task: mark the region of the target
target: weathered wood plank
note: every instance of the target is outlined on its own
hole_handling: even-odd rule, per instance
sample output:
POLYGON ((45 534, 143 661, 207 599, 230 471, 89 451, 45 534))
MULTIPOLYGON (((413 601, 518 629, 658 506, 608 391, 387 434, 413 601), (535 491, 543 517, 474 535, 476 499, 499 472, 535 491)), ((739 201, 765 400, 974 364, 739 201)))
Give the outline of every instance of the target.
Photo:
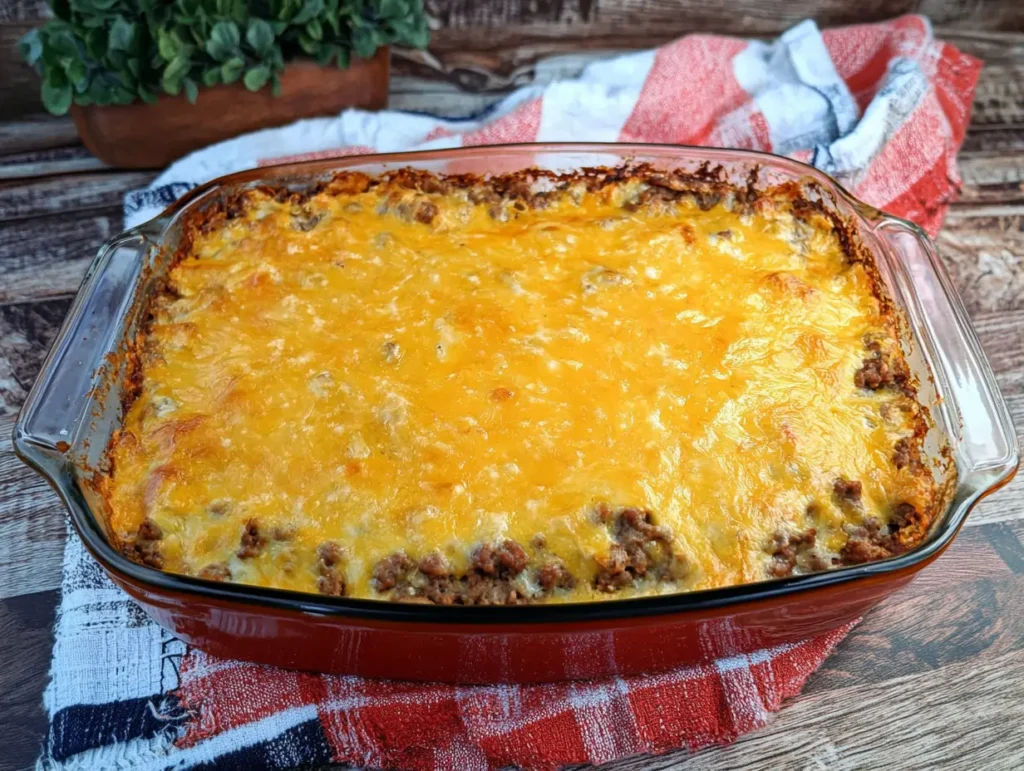
POLYGON ((884 20, 904 13, 919 11, 925 13, 937 24, 980 30, 1020 29, 1024 15, 1014 3, 996 0, 969 3, 958 0, 933 0, 923 3, 913 0, 871 0, 854 4, 838 0, 799 0, 782 5, 758 3, 754 0, 742 0, 725 5, 708 0, 690 0, 684 3, 662 0, 498 0, 483 3, 470 0, 428 0, 426 7, 440 30, 486 29, 543 26, 552 34, 580 36, 602 29, 610 31, 629 29, 657 32, 720 29, 736 34, 758 35, 771 33, 810 16, 828 26, 884 20))
POLYGON ((27 116, 18 120, 0 123, 0 156, 43 149, 73 145, 78 143, 78 133, 70 117, 57 117, 44 114, 31 116, 27 116))
POLYGON ((52 15, 46 0, 3 0, 0 4, 0 22, 15 21, 33 21, 50 17, 52 15))
POLYGON ((95 157, 84 146, 73 144, 59 147, 38 148, 4 155, 0 155, 0 170, 13 165, 50 161, 75 160, 95 157))
MULTIPOLYGON (((955 206, 950 210, 945 226, 938 236, 937 246, 970 312, 975 314, 1024 307, 1024 231, 1024 206, 1015 205, 1005 214, 987 214, 986 209, 955 206)), ((999 340, 993 340, 993 352, 998 346, 999 340)), ((999 334, 1002 330, 993 330, 993 334, 999 334)))
MULTIPOLYGON (((1024 66, 1018 62, 1013 64, 987 63, 979 78, 971 118, 972 126, 1024 126, 1024 87, 1021 82, 1024 77, 1024 66)), ((1024 45, 1024 34, 1020 40, 1024 45)))
POLYGON ((44 178, 26 183, 9 181, 0 183, 0 222, 51 214, 65 214, 76 211, 106 209, 121 204, 124 195, 127 191, 143 187, 156 176, 156 172, 134 172, 87 173, 74 177, 73 184, 65 177, 44 178))
MULTIPOLYGON (((690 20, 685 12, 680 11, 676 20, 652 28, 613 24, 569 25, 505 25, 496 27, 444 28, 434 31, 429 54, 440 63, 439 71, 484 69, 502 75, 544 57, 559 54, 577 54, 592 51, 621 51, 651 48, 690 33, 714 33, 771 39, 792 25, 788 23, 761 32, 744 29, 745 18, 722 24, 701 27, 690 20)), ((976 56, 991 66, 1003 64, 1019 65, 1024 38, 1019 27, 1000 32, 939 25, 934 28, 936 37, 951 43, 966 53, 976 56)), ((829 26, 820 16, 812 15, 822 27, 829 26)), ((770 14, 777 6, 763 6, 770 14)), ((401 64, 398 72, 408 75, 401 64)), ((733 6, 722 6, 727 13, 733 6)))
MULTIPOLYGON (((867 615, 843 645, 838 655, 826 661, 815 680, 811 693, 847 686, 878 683, 979 658, 1002 655, 1024 648, 1024 623, 1019 615, 1024 608, 1024 576, 977 580, 955 586, 946 584, 943 590, 899 592, 867 615)), ((945 558, 928 570, 948 568, 955 560, 945 558)))
POLYGON ((122 229, 122 211, 120 206, 106 208, 74 212, 66 215, 41 217, 15 221, 4 226, 4 241, 0 246, 0 275, 4 276, 0 289, 0 304, 69 296, 77 290, 86 269, 95 256, 99 246, 122 229))
POLYGON ((13 415, 0 415, 0 499, 4 500, 0 514, 0 599, 34 592, 50 590, 59 587, 63 550, 66 534, 65 525, 66 515, 63 505, 45 480, 14 455, 11 437, 15 420, 13 415))
POLYGON ((16 180, 67 175, 100 170, 109 168, 106 164, 94 157, 85 157, 59 160, 12 164, 0 164, 0 180, 16 180))
MULTIPOLYGON (((958 166, 964 182, 958 202, 962 204, 1024 204, 1024 163, 1020 159, 1018 152, 1009 149, 1001 152, 988 151, 964 152, 958 156, 958 166)), ((978 213, 968 209, 961 209, 953 215, 956 219, 962 220, 978 213)))
POLYGON ((41 112, 42 108, 39 77, 34 70, 23 61, 18 50, 18 42, 24 34, 37 25, 36 21, 0 22, 0 73, 4 73, 0 79, 0 120, 8 121, 20 116, 41 112))
POLYGON ((58 597, 56 590, 25 595, 0 601, 0 682, 0 739, 4 748, 0 755, 0 771, 22 771, 33 767, 41 752, 47 728, 47 720, 42 706, 41 693, 49 671, 53 623, 58 597))
POLYGON ((36 377, 51 343, 59 328, 70 306, 71 299, 57 299, 39 302, 0 305, 0 415, 11 415, 19 409, 36 377))

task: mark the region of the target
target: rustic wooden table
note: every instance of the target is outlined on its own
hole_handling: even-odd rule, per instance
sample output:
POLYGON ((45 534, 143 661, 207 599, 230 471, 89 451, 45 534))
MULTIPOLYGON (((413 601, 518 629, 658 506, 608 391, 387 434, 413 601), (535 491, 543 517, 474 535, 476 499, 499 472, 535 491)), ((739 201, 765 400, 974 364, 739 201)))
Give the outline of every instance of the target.
MULTIPOLYGON (((810 681, 805 691, 762 729, 727 748, 618 762, 614 768, 844 768, 1024 767, 1024 475, 978 507, 950 551, 907 588, 870 614, 810 681)), ((64 512, 50 488, 12 455, 10 437, 15 418, 98 244, 121 229, 122 193, 147 183, 155 173, 107 169, 78 145, 71 122, 39 115, 34 76, 16 63, 11 43, 44 12, 40 0, 0 0, 0 765, 0 770, 29 767, 38 755, 47 728, 40 697, 47 677, 64 535, 64 512)), ((915 1, 855 3, 805 0, 786 4, 784 13, 744 0, 723 10, 709 3, 661 0, 427 2, 438 28, 429 54, 398 55, 392 93, 393 108, 443 110, 452 116, 473 114, 512 86, 573 71, 598 52, 652 45, 696 29, 769 36, 810 14, 824 24, 864 21, 919 7, 915 1)), ((937 243, 964 297, 1020 431, 1024 424, 1024 143, 1024 5, 994 0, 934 0, 920 4, 938 22, 937 34, 985 61, 970 130, 959 159, 964 185, 937 243)))

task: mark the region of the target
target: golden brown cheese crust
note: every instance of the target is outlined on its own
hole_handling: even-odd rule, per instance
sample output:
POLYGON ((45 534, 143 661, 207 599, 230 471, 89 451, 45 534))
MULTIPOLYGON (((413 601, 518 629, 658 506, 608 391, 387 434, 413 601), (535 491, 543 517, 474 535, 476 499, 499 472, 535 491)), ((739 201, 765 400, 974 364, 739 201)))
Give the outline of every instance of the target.
POLYGON ((100 487, 125 554, 147 565, 189 575, 347 596, 466 605, 579 600, 712 588, 881 559, 919 543, 941 503, 921 448, 928 417, 898 343, 896 318, 873 262, 841 220, 794 184, 764 190, 728 185, 716 169, 671 174, 636 166, 561 175, 535 171, 485 179, 402 170, 378 179, 347 172, 306 194, 271 188, 252 189, 192 218, 164 290, 152 299, 148 326, 135 344, 123 429, 113 438, 100 487))

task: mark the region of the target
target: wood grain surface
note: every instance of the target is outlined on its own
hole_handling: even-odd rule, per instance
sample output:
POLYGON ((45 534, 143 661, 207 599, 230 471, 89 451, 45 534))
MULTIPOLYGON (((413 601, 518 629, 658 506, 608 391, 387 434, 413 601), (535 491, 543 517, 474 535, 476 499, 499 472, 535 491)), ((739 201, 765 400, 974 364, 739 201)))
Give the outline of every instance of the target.
MULTIPOLYGON (((981 0, 866 0, 797 0, 781 9, 756 0, 720 4, 710 0, 489 0, 437 0, 427 3, 437 29, 430 52, 399 53, 391 93, 391 106, 469 116, 520 83, 570 75, 595 58, 617 50, 649 46, 692 30, 767 36, 810 14, 823 23, 865 21, 913 9, 930 14, 942 36, 985 61, 970 129, 959 159, 964 187, 938 239, 939 248, 964 298, 1020 432, 1024 425, 1024 66, 1024 4, 981 0)), ((701 769, 1024 768, 1024 478, 1023 474, 1003 490, 979 505, 951 549, 907 588, 871 613, 812 678, 804 693, 773 718, 768 726, 728 747, 618 762, 610 769, 701 769)), ((42 0, 0 0, 0 770, 32 767, 46 730, 40 697, 46 681, 65 527, 63 510, 46 484, 12 455, 10 435, 14 420, 97 246, 120 229, 122 194, 147 183, 154 173, 100 168, 78 144, 70 121, 37 114, 36 83, 18 69, 6 45, 43 15, 42 0)))

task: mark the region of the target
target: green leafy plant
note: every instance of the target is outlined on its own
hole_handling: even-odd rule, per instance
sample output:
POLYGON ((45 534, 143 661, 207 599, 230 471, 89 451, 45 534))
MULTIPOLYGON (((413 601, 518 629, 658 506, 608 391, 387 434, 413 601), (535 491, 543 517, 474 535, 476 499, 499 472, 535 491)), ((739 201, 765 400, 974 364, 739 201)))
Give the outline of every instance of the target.
POLYGON ((49 0, 55 18, 19 41, 23 57, 41 74, 43 105, 53 114, 64 114, 72 104, 127 104, 139 100, 153 103, 160 94, 183 94, 194 104, 200 88, 241 81, 251 92, 269 86, 277 96, 285 63, 296 58, 310 58, 324 66, 348 67, 352 56, 367 58, 383 45, 426 46, 429 35, 421 0, 163 0, 49 0))

